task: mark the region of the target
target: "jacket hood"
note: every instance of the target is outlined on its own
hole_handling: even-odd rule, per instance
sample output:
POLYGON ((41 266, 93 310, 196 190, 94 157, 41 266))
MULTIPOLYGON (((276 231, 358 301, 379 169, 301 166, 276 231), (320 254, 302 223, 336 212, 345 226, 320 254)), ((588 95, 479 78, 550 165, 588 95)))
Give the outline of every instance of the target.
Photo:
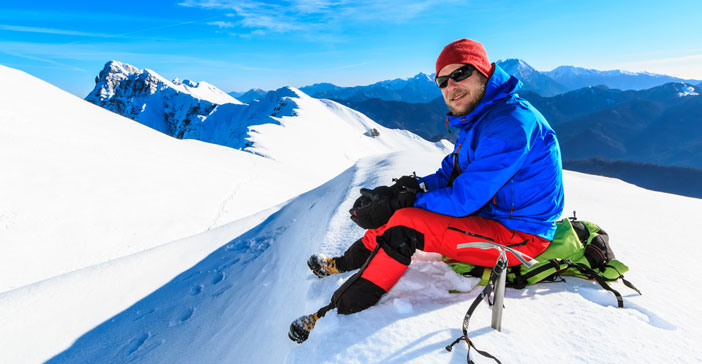
POLYGON ((485 94, 480 102, 471 113, 463 116, 454 116, 449 113, 447 114, 448 122, 454 127, 461 127, 477 119, 493 106, 497 101, 514 94, 524 85, 515 77, 508 74, 499 66, 495 64, 494 71, 492 75, 487 82, 485 94))

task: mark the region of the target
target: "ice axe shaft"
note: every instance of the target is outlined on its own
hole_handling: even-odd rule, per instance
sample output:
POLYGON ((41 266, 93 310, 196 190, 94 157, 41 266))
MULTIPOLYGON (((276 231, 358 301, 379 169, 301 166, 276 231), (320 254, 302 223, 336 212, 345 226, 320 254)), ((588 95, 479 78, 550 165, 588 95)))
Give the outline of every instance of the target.
POLYGON ((494 295, 494 300, 492 310, 492 316, 491 327, 498 331, 501 331, 502 316, 506 282, 506 270, 507 262, 506 259, 503 261, 498 260, 498 262, 493 270, 497 274, 498 274, 495 284, 494 295), (500 271, 496 272, 495 269, 500 271))

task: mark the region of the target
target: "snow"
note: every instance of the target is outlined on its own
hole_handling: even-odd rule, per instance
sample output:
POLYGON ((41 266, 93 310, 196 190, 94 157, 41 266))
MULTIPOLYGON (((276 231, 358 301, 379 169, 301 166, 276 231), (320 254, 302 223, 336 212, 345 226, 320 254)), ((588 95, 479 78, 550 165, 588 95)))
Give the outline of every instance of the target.
POLYGON ((678 92, 678 97, 692 96, 696 96, 699 95, 694 86, 686 84, 680 84, 680 92, 678 92))
POLYGON ((384 127, 359 112, 330 100, 312 98, 296 88, 285 87, 269 93, 260 101, 247 106, 223 105, 212 112, 204 122, 206 131, 201 134, 202 140, 243 150, 272 159, 294 167, 305 174, 313 174, 324 180, 329 180, 354 164, 358 159, 377 154, 383 154, 399 150, 432 153, 448 153, 450 146, 446 143, 431 143, 409 132, 384 127), (371 138, 371 130, 375 130, 380 134, 371 138))
POLYGON ((0 212, 0 236, 3 252, 0 256, 0 292, 164 244, 249 215, 284 201, 322 182, 297 179, 285 181, 290 188, 280 189, 280 174, 294 174, 295 170, 280 163, 242 152, 190 140, 176 140, 86 102, 21 72, 2 67, 0 71, 5 84, 21 86, 0 88, 0 158, 3 162, 3 173, 0 179, 0 200, 3 206, 0 212))
MULTIPOLYGON (((306 342, 298 346, 287 338, 288 323, 327 304, 333 292, 351 273, 316 279, 304 264, 310 253, 339 254, 364 232, 347 218, 359 188, 391 183, 389 179, 414 171, 421 175, 436 170, 447 145, 413 143, 412 135, 381 130, 382 141, 366 142, 356 135, 374 124, 337 104, 307 99, 293 88, 285 91, 296 106, 270 125, 256 128, 257 155, 199 142, 171 139, 128 119, 109 113, 18 71, 0 66, 0 159, 4 164, 0 182, 0 285, 0 362, 5 363, 232 363, 465 363, 466 344, 460 343, 449 353, 443 348, 458 336, 465 311, 479 292, 476 279, 457 276, 433 254, 417 253, 404 277, 376 306, 347 317, 332 311, 319 321, 306 342), (303 138, 305 126, 349 137, 334 144, 299 142, 291 136, 303 138), (316 175, 300 172, 307 157, 327 171, 316 175), (345 156, 355 141, 372 151, 345 156)), ((490 329, 490 310, 484 302, 473 315, 469 333, 477 346, 497 356, 504 363, 564 362, 573 363, 698 363, 702 350, 696 343, 702 335, 702 318, 697 314, 701 291, 694 281, 700 259, 696 223, 702 200, 649 191, 612 179, 566 171, 566 216, 576 209, 580 218, 597 222, 610 234, 615 255, 632 269, 626 276, 644 293, 641 297, 618 282, 613 286, 624 295, 625 309, 617 309, 614 297, 594 283, 570 277, 565 283, 539 284, 523 290, 507 289, 502 333, 490 329)), ((473 353, 476 364, 493 362, 473 353)))
POLYGON ((181 81, 175 78, 172 83, 174 88, 182 92, 188 93, 197 98, 209 101, 216 104, 227 104, 225 103, 241 104, 241 102, 218 88, 204 81, 199 82, 195 82, 188 80, 181 81))

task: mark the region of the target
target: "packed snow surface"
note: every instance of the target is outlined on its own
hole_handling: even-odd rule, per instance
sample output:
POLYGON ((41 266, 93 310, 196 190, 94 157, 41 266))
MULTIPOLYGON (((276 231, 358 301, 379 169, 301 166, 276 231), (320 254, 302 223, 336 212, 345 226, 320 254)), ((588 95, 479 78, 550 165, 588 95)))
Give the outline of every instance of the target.
MULTIPOLYGON (((0 176, 0 264, 4 289, 0 289, 0 362, 5 363, 309 363, 465 363, 466 346, 462 342, 449 353, 443 348, 459 335, 464 313, 479 291, 477 280, 456 275, 433 254, 417 252, 406 274, 378 305, 357 314, 344 316, 332 311, 319 321, 306 342, 298 346, 286 337, 290 322, 327 304, 333 292, 351 273, 319 279, 310 273, 304 261, 314 252, 337 255, 364 233, 347 218, 359 188, 391 183, 390 179, 414 171, 421 175, 435 171, 445 150, 420 148, 363 156, 320 186, 319 178, 290 169, 286 160, 271 159, 211 145, 170 139, 125 118, 104 115, 102 110, 17 71, 0 67, 4 88, 0 88, 0 158, 7 173, 0 176), (245 191, 232 194, 231 183, 245 191), (113 255, 98 256, 103 249, 113 255)), ((523 290, 507 289, 502 332, 491 330, 488 304, 477 307, 468 333, 478 347, 497 356, 504 363, 657 363, 661 362, 698 363, 702 350, 696 343, 702 335, 702 319, 697 315, 700 290, 694 279, 702 254, 698 248, 696 221, 702 200, 648 191, 617 180, 565 172, 566 216, 576 209, 580 218, 597 222, 609 233, 614 252, 632 270, 625 275, 644 293, 642 297, 617 282, 613 286, 624 294, 625 309, 616 308, 614 296, 592 282, 569 277, 566 282, 535 285, 523 290)), ((476 364, 493 362, 472 352, 476 364)))
POLYGON ((195 141, 174 139, 84 101, 23 73, 0 66, 0 74, 6 87, 0 87, 0 158, 3 170, 0 179, 0 240, 3 251, 0 257, 0 292, 158 246, 252 214, 286 200, 321 183, 302 179, 286 180, 290 188, 280 189, 280 174, 292 174, 295 170, 278 162, 222 147, 195 141))

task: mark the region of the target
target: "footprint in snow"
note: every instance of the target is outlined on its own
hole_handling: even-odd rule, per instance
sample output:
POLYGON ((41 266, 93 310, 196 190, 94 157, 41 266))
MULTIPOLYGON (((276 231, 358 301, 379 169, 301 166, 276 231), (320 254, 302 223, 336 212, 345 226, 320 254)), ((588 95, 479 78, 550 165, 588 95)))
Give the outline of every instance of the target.
MULTIPOLYGON (((675 330, 677 327, 663 318, 643 307, 633 302, 631 298, 639 297, 635 294, 624 296, 624 309, 629 309, 637 311, 647 318, 647 323, 655 327, 666 330, 675 330)), ((617 306, 616 298, 609 292, 599 289, 587 289, 579 290, 579 293, 585 298, 593 302, 606 306, 618 307, 617 306)))
POLYGON ((222 281, 225 277, 224 273, 220 271, 217 271, 215 275, 211 282, 213 284, 217 284, 222 281))
POLYGON ((171 321, 169 324, 169 328, 183 323, 187 321, 191 318, 193 314, 195 309, 193 308, 188 308, 188 309, 182 312, 175 321, 171 321))
POLYGON ((148 333, 144 333, 136 337, 132 338, 126 346, 127 356, 131 355, 142 347, 142 346, 150 336, 148 333))
POLYGON ((201 285, 196 285, 190 289, 189 294, 191 296, 195 296, 201 293, 203 286, 201 285))

